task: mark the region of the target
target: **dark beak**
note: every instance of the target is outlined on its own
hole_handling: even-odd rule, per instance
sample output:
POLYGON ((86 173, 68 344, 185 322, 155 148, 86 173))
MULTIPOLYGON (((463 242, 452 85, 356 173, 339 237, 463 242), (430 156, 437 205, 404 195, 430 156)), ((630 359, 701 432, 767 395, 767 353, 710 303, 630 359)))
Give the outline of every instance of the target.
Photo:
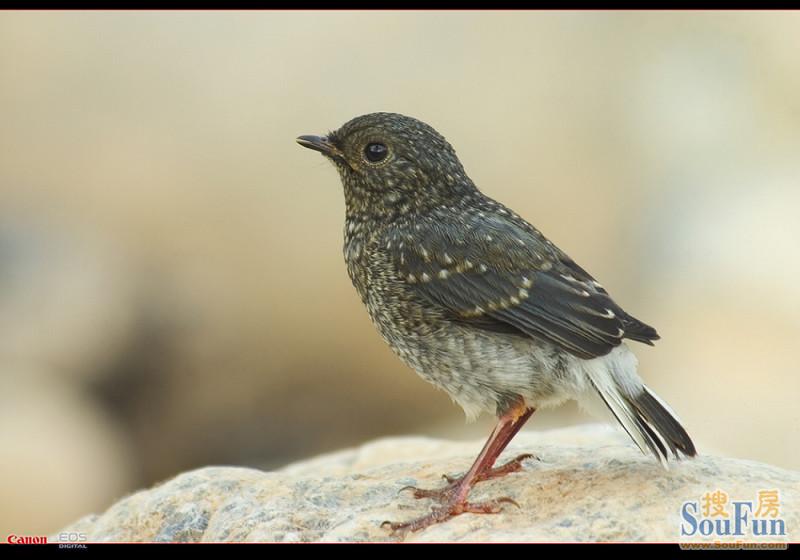
POLYGON ((341 157, 342 155, 340 151, 326 136, 305 135, 299 137, 296 139, 297 143, 304 147, 321 152, 323 154, 330 157, 341 157))

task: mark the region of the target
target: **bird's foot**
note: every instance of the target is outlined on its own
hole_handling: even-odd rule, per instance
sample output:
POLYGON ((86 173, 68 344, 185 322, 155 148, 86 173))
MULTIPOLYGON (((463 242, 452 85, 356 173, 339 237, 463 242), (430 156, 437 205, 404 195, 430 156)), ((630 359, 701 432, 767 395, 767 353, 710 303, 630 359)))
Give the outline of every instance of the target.
MULTIPOLYGON (((539 459, 535 455, 528 453, 522 454, 498 467, 492 468, 487 471, 478 477, 477 482, 498 478, 521 471, 523 462, 528 459, 539 459)), ((457 485, 464 477, 454 477, 446 474, 442 476, 448 483, 457 485)))
MULTIPOLYGON (((454 477, 446 474, 442 476, 448 483, 445 487, 438 489, 424 489, 411 486, 404 487, 399 491, 412 490, 412 496, 416 499, 430 498, 444 504, 452 499, 463 480, 463 476, 459 477, 454 477)), ((498 467, 490 469, 479 475, 473 483, 475 483, 501 477, 522 470, 522 463, 527 459, 539 459, 531 454, 523 454, 498 467)))
POLYGON ((502 497, 497 499, 481 502, 468 502, 464 499, 453 499, 441 506, 433 508, 429 514, 407 522, 393 522, 385 521, 380 527, 389 529, 393 535, 405 536, 408 532, 415 532, 445 521, 463 513, 494 514, 502 511, 502 504, 512 504, 519 508, 519 503, 508 497, 502 497))

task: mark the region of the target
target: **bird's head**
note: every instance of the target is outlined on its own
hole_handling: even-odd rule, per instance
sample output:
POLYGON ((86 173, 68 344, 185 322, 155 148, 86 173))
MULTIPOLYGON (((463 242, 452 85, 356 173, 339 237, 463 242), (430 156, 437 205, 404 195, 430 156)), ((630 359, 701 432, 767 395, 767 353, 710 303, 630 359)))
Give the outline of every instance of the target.
POLYGON ((441 205, 454 205, 475 192, 475 187, 467 176, 452 147, 435 129, 417 119, 394 113, 373 113, 354 118, 335 131, 325 136, 301 136, 296 140, 300 145, 320 152, 333 162, 338 170, 344 187, 348 215, 372 216, 381 219, 387 219, 441 205))

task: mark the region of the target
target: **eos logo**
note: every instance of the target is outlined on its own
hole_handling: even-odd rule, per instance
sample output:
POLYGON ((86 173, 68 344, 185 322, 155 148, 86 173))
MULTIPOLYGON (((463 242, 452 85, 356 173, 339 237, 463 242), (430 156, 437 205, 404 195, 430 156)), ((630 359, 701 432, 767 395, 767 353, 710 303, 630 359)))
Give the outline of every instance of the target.
POLYGON ((82 532, 63 532, 58 534, 57 538, 57 542, 62 543, 82 543, 87 541, 87 537, 86 533, 82 532))

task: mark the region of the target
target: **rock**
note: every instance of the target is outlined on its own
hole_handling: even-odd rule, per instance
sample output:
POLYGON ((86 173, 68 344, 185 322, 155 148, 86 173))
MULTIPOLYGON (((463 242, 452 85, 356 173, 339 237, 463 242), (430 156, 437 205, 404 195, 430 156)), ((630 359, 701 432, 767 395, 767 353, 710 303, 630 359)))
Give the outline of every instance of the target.
MULTIPOLYGON (((415 500, 407 493, 397 493, 405 485, 440 486, 442 473, 466 470, 483 442, 456 443, 417 437, 381 439, 354 449, 325 455, 271 472, 232 467, 210 467, 184 473, 160 485, 125 498, 103 514, 87 516, 64 530, 86 532, 90 541, 382 541, 397 539, 379 526, 385 520, 406 520, 425 513, 431 506, 430 500, 415 500)), ((800 525, 800 473, 750 461, 704 455, 675 464, 667 472, 627 442, 626 438, 607 426, 593 425, 546 432, 521 432, 502 458, 534 451, 539 458, 526 461, 524 471, 478 485, 472 495, 473 500, 509 496, 521 505, 519 509, 510 505, 498 515, 463 514, 447 522, 404 537, 412 541, 678 541, 683 501, 699 501, 705 493, 723 489, 732 500, 754 500, 760 490, 780 489, 780 511, 790 538, 800 525)))
POLYGON ((67 376, 59 377, 59 370, 38 370, 34 367, 9 366, 4 364, 0 380, 0 441, 4 442, 0 466, 0 527, 16 534, 44 535, 79 515, 106 506, 132 487, 131 451, 113 419, 90 397, 75 386, 67 376))
MULTIPOLYGON (((0 204, 0 385, 0 438, 4 450, 0 468, 0 526, 18 535, 46 534, 78 515, 103 506, 134 487, 136 470, 132 450, 118 416, 97 401, 97 385, 113 375, 136 334, 139 303, 136 279, 122 246, 84 226, 82 219, 72 220, 15 212, 0 204)), ((115 403, 118 409, 125 408, 121 400, 115 403)))

